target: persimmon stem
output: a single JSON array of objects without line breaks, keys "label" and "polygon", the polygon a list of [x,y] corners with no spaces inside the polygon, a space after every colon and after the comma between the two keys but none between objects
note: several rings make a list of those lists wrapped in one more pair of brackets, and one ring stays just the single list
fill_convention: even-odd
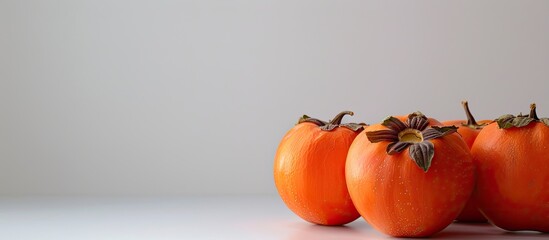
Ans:
[{"label": "persimmon stem", "polygon": [[530,106],[530,113],[527,115],[520,114],[516,116],[510,114],[506,114],[494,120],[498,125],[499,129],[507,129],[515,127],[519,128],[527,126],[533,122],[540,122],[549,127],[549,118],[541,118],[541,119],[537,116],[536,109],[536,103],[531,103]]},{"label": "persimmon stem", "polygon": [[469,103],[465,100],[461,102],[464,110],[467,117],[467,122],[461,124],[462,126],[467,127],[478,130],[483,128],[483,127],[487,125],[486,123],[480,124],[478,124],[470,111],[468,104]]},{"label": "persimmon stem", "polygon": [[478,123],[477,123],[468,106],[468,101],[463,101],[461,102],[464,109],[465,113],[467,117],[467,125],[470,126],[478,126]]},{"label": "persimmon stem", "polygon": [[530,106],[530,110],[529,117],[535,119],[535,120],[539,120],[539,119],[536,112],[536,104],[534,103],[533,102]]},{"label": "persimmon stem", "polygon": [[339,125],[340,125],[342,120],[345,115],[349,115],[352,116],[355,114],[351,111],[343,111],[335,116],[330,122],[330,124]]},{"label": "persimmon stem", "polygon": [[306,122],[312,123],[320,127],[321,130],[326,131],[330,131],[338,127],[344,127],[349,129],[355,132],[359,132],[362,131],[367,124],[363,123],[349,123],[341,124],[342,118],[346,115],[353,115],[355,114],[351,111],[343,111],[335,116],[334,119],[329,122],[327,122],[314,118],[312,118],[306,115],[304,115],[299,119],[297,124],[303,123]]}]

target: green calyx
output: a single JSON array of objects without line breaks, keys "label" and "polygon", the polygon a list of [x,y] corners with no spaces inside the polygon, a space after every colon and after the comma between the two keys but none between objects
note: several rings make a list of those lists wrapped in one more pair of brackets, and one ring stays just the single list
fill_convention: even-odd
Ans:
[{"label": "green calyx", "polygon": [[384,130],[372,131],[365,132],[371,143],[386,142],[390,142],[386,149],[387,154],[391,155],[400,153],[409,147],[409,156],[416,164],[420,168],[426,173],[430,167],[435,153],[434,144],[430,140],[446,136],[457,131],[457,127],[453,126],[438,127],[436,126],[429,126],[429,119],[419,112],[416,112],[409,115],[405,123],[397,118],[391,116],[386,118],[381,124],[389,129]]},{"label": "green calyx", "polygon": [[313,123],[320,127],[321,130],[326,131],[331,131],[338,127],[344,127],[356,132],[358,132],[362,131],[367,124],[363,123],[341,123],[342,120],[345,115],[349,115],[352,116],[355,114],[351,111],[343,111],[336,115],[333,119],[328,122],[314,118],[312,118],[306,115],[304,115],[299,119],[297,124],[303,123],[304,122],[308,122]]},{"label": "green calyx", "polygon": [[538,118],[536,111],[536,104],[532,103],[530,106],[530,112],[528,115],[524,115],[520,114],[516,116],[509,114],[504,115],[494,120],[498,125],[499,129],[507,129],[515,127],[518,128],[526,126],[533,122],[540,122],[544,124],[549,127],[549,118]]}]

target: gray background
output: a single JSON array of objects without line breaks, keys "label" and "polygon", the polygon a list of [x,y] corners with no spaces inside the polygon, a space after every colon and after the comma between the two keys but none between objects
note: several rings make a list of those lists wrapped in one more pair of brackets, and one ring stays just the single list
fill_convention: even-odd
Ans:
[{"label": "gray background", "polygon": [[348,120],[374,123],[391,114],[404,114],[418,110],[441,120],[463,118],[460,101],[467,98],[478,119],[493,118],[505,113],[528,112],[528,103],[537,102],[540,116],[549,116],[548,76],[549,72],[549,1],[182,1],[68,1],[0,1],[0,196],[63,195],[166,195],[275,194],[272,178],[272,161],[279,140],[303,112],[327,120],[341,110],[353,110],[357,114]]}]

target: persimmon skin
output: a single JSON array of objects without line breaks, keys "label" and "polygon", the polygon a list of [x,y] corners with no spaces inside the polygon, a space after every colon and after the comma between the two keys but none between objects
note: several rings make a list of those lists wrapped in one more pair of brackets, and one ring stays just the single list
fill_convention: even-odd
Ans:
[{"label": "persimmon skin", "polygon": [[[368,127],[356,137],[351,146],[347,157],[346,170],[346,179],[350,194],[355,206],[365,220],[376,229],[386,234],[396,237],[424,237],[433,235],[448,226],[459,214],[472,193],[474,185],[474,167],[470,154],[464,141],[456,134],[451,134],[442,138],[430,140],[435,146],[435,153],[431,166],[427,172],[422,171],[410,158],[407,149],[399,154],[389,155],[385,152],[388,142],[371,143],[364,132],[387,129],[379,123]],[[441,122],[431,121],[430,125],[439,125]]]},{"label": "persimmon skin", "polygon": [[338,127],[331,131],[323,131],[317,125],[310,123],[300,123],[290,130],[283,138],[276,153],[274,167],[274,179],[279,194],[289,209],[303,219],[309,222],[322,225],[342,225],[355,220],[360,216],[349,197],[345,179],[345,163],[348,150],[357,133],[345,127]]},{"label": "persimmon skin", "polygon": [[506,230],[514,231],[523,230],[534,230],[549,233],[549,128],[540,122],[533,122],[527,126],[519,128],[499,129],[496,122],[486,126],[478,136],[471,150],[474,162],[478,169],[477,187],[473,195],[477,202],[480,210],[495,225]]},{"label": "persimmon skin", "polygon": [[[471,148],[478,135],[482,129],[476,129],[466,126],[462,126],[468,122],[465,120],[452,120],[442,122],[445,126],[452,125],[458,127],[458,132],[462,138],[466,143],[469,149]],[[477,203],[473,197],[467,203],[460,215],[456,219],[457,221],[468,222],[486,222],[487,220],[478,209]],[[477,122],[479,125],[486,124],[493,122],[492,120],[482,120]]]},{"label": "persimmon skin", "polygon": [[[458,127],[458,130],[457,130],[459,134],[463,139],[466,143],[470,150],[476,138],[482,129],[475,129],[465,126],[461,125],[467,123],[467,121],[461,120],[452,120],[450,121],[443,121],[442,124],[446,126],[450,126],[452,125]],[[492,120],[482,120],[477,122],[479,125],[486,124],[493,122]]]}]

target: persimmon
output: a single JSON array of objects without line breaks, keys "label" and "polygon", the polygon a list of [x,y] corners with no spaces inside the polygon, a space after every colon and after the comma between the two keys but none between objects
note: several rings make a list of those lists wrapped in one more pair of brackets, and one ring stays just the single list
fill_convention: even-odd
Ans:
[{"label": "persimmon", "polygon": [[509,231],[526,230],[531,230],[549,233],[549,118],[538,118],[535,104],[531,104],[529,115],[503,115],[487,126],[480,132],[471,150],[472,157],[478,171],[477,185],[474,195],[480,210],[490,222],[499,227]]},{"label": "persimmon", "polygon": [[349,147],[357,134],[363,130],[363,124],[357,124],[353,123],[341,124],[342,118],[346,115],[354,115],[349,110],[340,113],[329,122],[322,121],[305,115],[299,120],[298,124],[286,133],[279,145],[274,162],[274,179],[279,194],[289,209],[303,219],[309,222],[322,225],[342,225],[355,220],[360,216],[349,197],[345,179],[345,162]]},{"label": "persimmon", "polygon": [[423,237],[433,235],[448,226],[460,213],[471,195],[474,185],[474,166],[467,145],[456,132],[456,126],[445,127],[437,126],[439,122],[435,120],[430,121],[422,113],[414,113],[404,117],[388,117],[382,123],[369,126],[355,138],[349,150],[346,165],[346,179],[349,192],[355,206],[364,219],[376,229],[386,234],[397,237]]},{"label": "persimmon", "polygon": [[[468,120],[454,120],[441,122],[445,125],[453,125],[459,127],[457,131],[461,136],[466,143],[469,148],[471,148],[476,138],[484,126],[492,122],[492,120],[482,120],[477,122],[471,112],[468,105],[468,101],[462,101],[462,105]],[[460,215],[456,219],[457,221],[466,222],[486,222],[487,220],[481,213],[478,209],[477,205],[473,197],[467,203]]]}]

